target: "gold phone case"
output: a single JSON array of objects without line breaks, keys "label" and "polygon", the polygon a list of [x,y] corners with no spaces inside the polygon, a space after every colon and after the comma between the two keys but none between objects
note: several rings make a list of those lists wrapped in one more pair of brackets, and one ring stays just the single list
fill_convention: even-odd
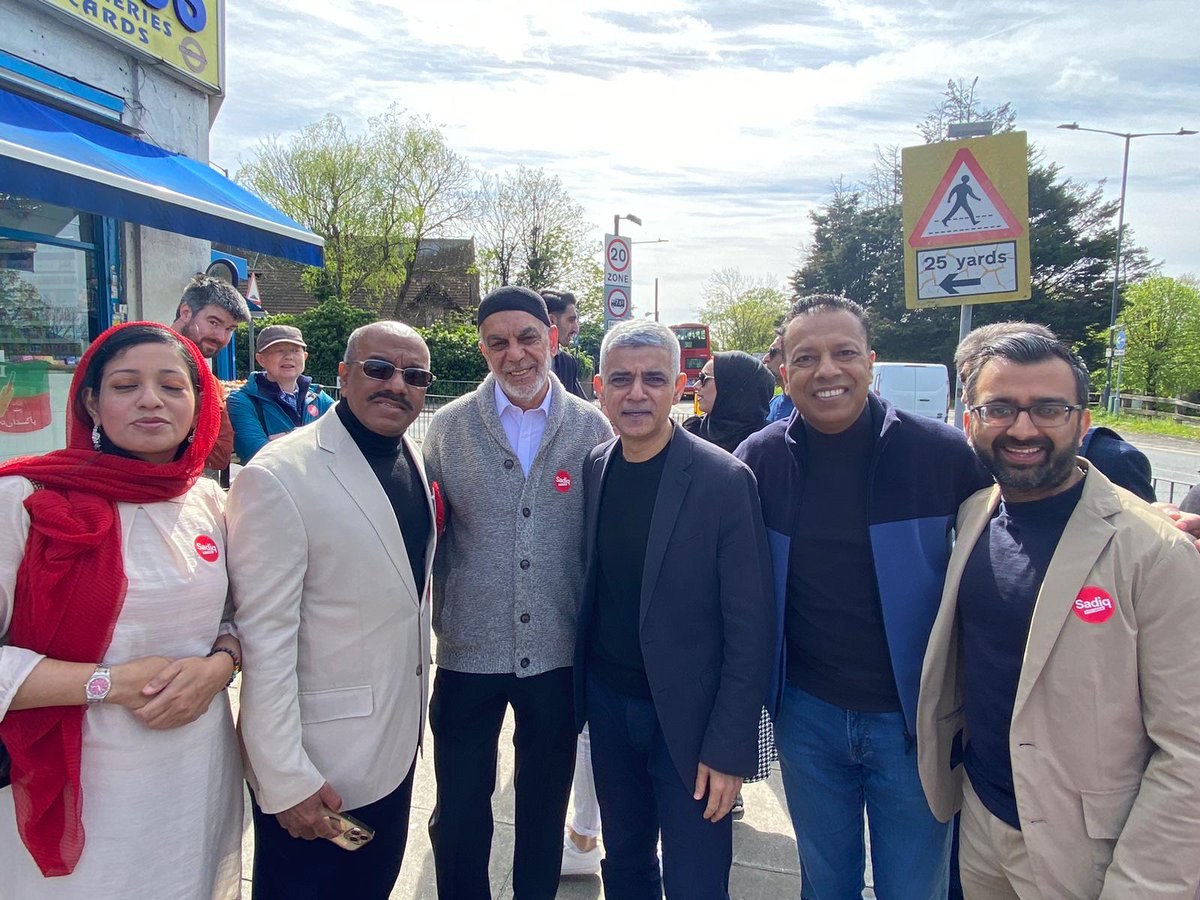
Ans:
[{"label": "gold phone case", "polygon": [[375,834],[373,829],[361,822],[348,815],[330,811],[328,815],[342,831],[339,835],[329,839],[334,843],[346,850],[351,851],[357,850],[364,846],[372,840]]}]

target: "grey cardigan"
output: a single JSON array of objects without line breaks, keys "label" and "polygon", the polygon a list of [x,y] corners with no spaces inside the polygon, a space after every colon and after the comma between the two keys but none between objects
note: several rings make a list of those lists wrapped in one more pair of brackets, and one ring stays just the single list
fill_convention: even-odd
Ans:
[{"label": "grey cardigan", "polygon": [[453,401],[435,413],[422,446],[429,482],[437,482],[445,510],[445,531],[438,543],[433,582],[433,626],[437,639],[437,664],[453,671],[531,676],[572,664],[578,597],[583,585],[585,514],[582,469],[588,452],[613,434],[605,417],[589,403],[568,393],[551,373],[551,402],[545,431],[527,479],[496,412],[493,375],[489,375],[476,391]]}]

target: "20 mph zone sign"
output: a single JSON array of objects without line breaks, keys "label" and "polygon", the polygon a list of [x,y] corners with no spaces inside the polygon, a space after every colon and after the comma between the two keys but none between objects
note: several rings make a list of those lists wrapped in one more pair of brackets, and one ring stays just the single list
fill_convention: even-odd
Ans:
[{"label": "20 mph zone sign", "polygon": [[629,239],[618,235],[605,235],[605,270],[604,293],[605,301],[604,310],[606,331],[615,322],[622,321],[629,317],[631,309],[631,289],[632,283],[631,250]]},{"label": "20 mph zone sign", "polygon": [[906,148],[902,152],[905,294],[909,309],[1030,299],[1031,293],[1029,247],[1027,147],[1025,132],[1012,133]]}]

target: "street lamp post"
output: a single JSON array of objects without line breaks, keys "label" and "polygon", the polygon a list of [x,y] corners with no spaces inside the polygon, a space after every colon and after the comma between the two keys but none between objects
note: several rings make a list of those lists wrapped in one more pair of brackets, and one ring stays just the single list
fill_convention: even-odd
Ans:
[{"label": "street lamp post", "polygon": [[1101,398],[1101,406],[1106,410],[1110,409],[1112,378],[1113,343],[1119,306],[1124,213],[1129,155],[1131,141],[1136,138],[1151,136],[1184,136],[1195,135],[1198,131],[1181,128],[1175,132],[1127,133],[1083,127],[1074,122],[1058,125],[1058,129],[1106,134],[1122,138],[1124,142],[1124,151],[1118,217],[1118,229],[1108,342],[1105,382]]},{"label": "street lamp post", "polygon": [[619,223],[622,219],[627,220],[639,226],[642,226],[642,220],[637,216],[633,214],[628,214],[624,215],[614,215],[614,226],[613,233],[615,236],[619,236]]}]

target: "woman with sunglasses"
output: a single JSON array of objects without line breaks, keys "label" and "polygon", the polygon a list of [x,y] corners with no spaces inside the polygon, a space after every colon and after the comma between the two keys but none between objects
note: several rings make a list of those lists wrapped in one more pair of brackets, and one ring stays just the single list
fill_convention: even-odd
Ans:
[{"label": "woman with sunglasses", "polygon": [[234,431],[234,448],[244,465],[268,442],[317,419],[333,406],[335,400],[303,373],[308,355],[301,331],[293,326],[271,325],[260,330],[256,343],[256,360],[263,370],[251,372],[245,385],[228,397],[228,412]]},{"label": "woman with sunglasses", "polygon": [[222,490],[201,474],[219,428],[219,387],[196,346],[160,324],[131,323],[105,331],[84,354],[71,385],[66,449],[0,465],[0,713],[0,738],[11,760],[8,786],[0,788],[0,898],[161,898],[207,900],[240,896],[243,771],[225,693],[240,665],[240,646],[229,625]]},{"label": "woman with sunglasses", "polygon": [[703,415],[690,417],[682,424],[685,429],[731,452],[747,437],[764,426],[774,388],[774,378],[758,359],[740,350],[716,353],[705,365],[696,381],[697,403]]}]

